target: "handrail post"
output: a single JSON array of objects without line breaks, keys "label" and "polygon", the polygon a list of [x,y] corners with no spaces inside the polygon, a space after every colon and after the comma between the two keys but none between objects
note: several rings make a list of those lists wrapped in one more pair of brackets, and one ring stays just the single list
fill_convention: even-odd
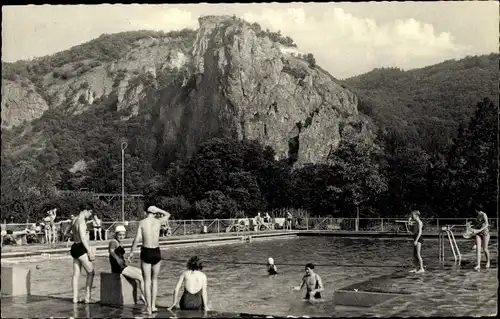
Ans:
[{"label": "handrail post", "polygon": [[440,231],[439,222],[439,218],[436,218],[437,222],[437,228],[439,234]]},{"label": "handrail post", "polygon": [[461,256],[458,245],[455,239],[454,235],[451,231],[450,229],[450,233],[452,237],[455,247],[458,257],[458,261],[460,264],[461,260]]},{"label": "handrail post", "polygon": [[381,231],[384,232],[384,225],[383,218],[381,218]]},{"label": "handrail post", "polygon": [[186,235],[186,222],[184,219],[183,224],[183,235]]},{"label": "handrail post", "polygon": [[446,231],[447,233],[451,248],[452,248],[453,256],[454,254],[454,258],[455,262],[457,260],[457,256],[455,250],[455,248],[452,241],[450,233],[452,231],[448,229]]},{"label": "handrail post", "polygon": [[217,232],[219,235],[220,231],[220,225],[218,217],[216,220],[217,222]]}]

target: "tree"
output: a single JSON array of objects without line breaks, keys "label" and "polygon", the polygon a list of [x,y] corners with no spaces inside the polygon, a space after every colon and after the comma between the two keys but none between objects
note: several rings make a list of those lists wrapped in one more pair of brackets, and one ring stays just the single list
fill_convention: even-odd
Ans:
[{"label": "tree", "polygon": [[455,142],[450,152],[450,163],[447,180],[448,187],[450,187],[450,202],[454,202],[454,206],[458,213],[456,214],[468,214],[473,207],[472,206],[482,205],[484,209],[491,212],[496,211],[498,170],[498,107],[490,99],[486,98],[477,104],[475,114],[471,119],[467,128],[459,137]]},{"label": "tree", "polygon": [[315,67],[316,65],[316,61],[314,55],[312,53],[308,53],[305,58],[307,62],[308,62],[310,67]]},{"label": "tree", "polygon": [[369,201],[375,199],[377,195],[387,190],[387,182],[386,178],[381,172],[379,163],[381,159],[382,151],[380,147],[374,143],[372,139],[356,133],[353,129],[346,127],[343,133],[343,138],[337,150],[329,156],[328,161],[337,175],[337,179],[338,183],[329,187],[329,190],[335,193],[343,202],[354,204],[358,210],[359,205]]},{"label": "tree", "polygon": [[221,191],[210,191],[205,194],[205,198],[195,203],[195,208],[198,216],[204,218],[214,218],[225,219],[232,218],[238,210],[236,202],[222,193]]}]

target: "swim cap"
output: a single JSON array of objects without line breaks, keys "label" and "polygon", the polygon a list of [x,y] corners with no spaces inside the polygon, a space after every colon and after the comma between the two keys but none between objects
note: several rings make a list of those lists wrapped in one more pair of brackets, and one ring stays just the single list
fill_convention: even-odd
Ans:
[{"label": "swim cap", "polygon": [[122,225],[118,225],[117,227],[116,225],[115,232],[115,233],[122,232],[126,232],[126,228]]},{"label": "swim cap", "polygon": [[268,258],[268,263],[270,264],[274,264],[274,262],[273,258],[269,257],[271,258]]}]

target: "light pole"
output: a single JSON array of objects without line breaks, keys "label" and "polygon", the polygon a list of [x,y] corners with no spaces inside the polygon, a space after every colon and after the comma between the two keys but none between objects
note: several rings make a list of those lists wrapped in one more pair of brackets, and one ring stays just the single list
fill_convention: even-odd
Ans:
[{"label": "light pole", "polygon": [[124,210],[124,193],[125,195],[124,188],[124,157],[125,149],[126,149],[128,145],[126,142],[122,142],[121,145],[122,164],[122,219],[123,223],[125,221]]}]

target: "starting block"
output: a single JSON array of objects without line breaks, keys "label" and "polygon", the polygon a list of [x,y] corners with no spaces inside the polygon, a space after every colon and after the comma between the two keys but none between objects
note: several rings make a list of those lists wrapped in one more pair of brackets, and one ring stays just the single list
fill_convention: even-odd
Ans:
[{"label": "starting block", "polygon": [[100,275],[100,303],[110,305],[133,305],[137,303],[137,281],[129,279],[120,274],[110,273],[104,273],[103,271]]},{"label": "starting block", "polygon": [[31,295],[31,270],[27,268],[15,267],[7,267],[1,266],[1,294],[7,295],[14,296]]}]

